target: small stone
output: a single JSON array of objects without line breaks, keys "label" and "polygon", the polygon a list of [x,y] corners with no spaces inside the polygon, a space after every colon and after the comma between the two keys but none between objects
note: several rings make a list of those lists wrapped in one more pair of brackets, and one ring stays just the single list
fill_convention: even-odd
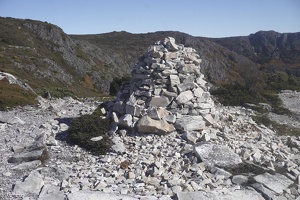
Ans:
[{"label": "small stone", "polygon": [[12,173],[8,171],[9,172],[5,172],[4,171],[3,176],[9,177],[13,174]]},{"label": "small stone", "polygon": [[236,175],[232,177],[232,181],[233,183],[238,185],[242,185],[248,182],[248,177],[243,175]]},{"label": "small stone", "polygon": [[189,131],[185,131],[182,135],[183,139],[184,139],[190,144],[195,144],[197,140],[197,138],[190,132]]},{"label": "small stone", "polygon": [[185,91],[194,89],[195,86],[194,83],[190,82],[185,82],[187,83],[182,83],[177,85],[178,91],[180,92],[184,92]]},{"label": "small stone", "polygon": [[214,119],[211,114],[208,114],[203,117],[207,124],[208,125],[212,125],[216,123]]},{"label": "small stone", "polygon": [[115,143],[115,144],[111,146],[112,151],[118,153],[122,154],[126,152],[126,148],[124,144],[121,142],[117,142],[119,143]]},{"label": "small stone", "polygon": [[177,51],[178,49],[178,47],[175,43],[175,39],[171,37],[169,37],[165,39],[164,42],[164,43],[166,47],[169,51]]},{"label": "small stone", "polygon": [[128,179],[135,179],[136,176],[135,176],[134,172],[129,172],[128,175]]},{"label": "small stone", "polygon": [[180,84],[180,80],[178,76],[179,75],[170,75],[169,78],[171,86],[175,86],[179,84]]},{"label": "small stone", "polygon": [[123,126],[127,128],[131,128],[133,125],[133,120],[132,115],[128,114],[126,114],[124,115],[119,118],[119,122],[118,125]]},{"label": "small stone", "polygon": [[204,133],[200,139],[200,141],[207,142],[211,140],[209,139],[211,139],[209,134],[208,133]]},{"label": "small stone", "polygon": [[16,153],[20,153],[26,148],[24,146],[14,145],[12,148],[13,152]]},{"label": "small stone", "polygon": [[180,104],[184,104],[193,99],[194,97],[193,93],[189,90],[185,91],[179,94],[177,98],[176,99],[177,103]]},{"label": "small stone", "polygon": [[173,193],[175,193],[175,194],[182,191],[182,190],[181,186],[175,185],[177,186],[173,186],[172,189]]},{"label": "small stone", "polygon": [[195,89],[194,92],[194,96],[199,98],[203,96],[202,95],[204,91],[202,88],[199,87]]},{"label": "small stone", "polygon": [[99,137],[94,137],[89,140],[96,142],[99,141],[103,139],[103,136],[97,136]]}]

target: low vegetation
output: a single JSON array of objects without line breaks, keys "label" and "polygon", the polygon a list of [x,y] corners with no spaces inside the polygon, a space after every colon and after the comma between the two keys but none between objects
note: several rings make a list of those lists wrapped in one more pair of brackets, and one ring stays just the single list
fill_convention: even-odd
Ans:
[{"label": "low vegetation", "polygon": [[110,95],[112,95],[116,96],[118,92],[124,83],[128,82],[130,79],[130,77],[117,77],[115,78],[114,78],[110,85]]},{"label": "low vegetation", "polygon": [[[280,114],[286,114],[283,112],[289,112],[280,106],[282,103],[277,94],[282,90],[296,90],[300,91],[300,77],[296,77],[292,75],[289,75],[284,72],[278,72],[271,74],[263,74],[259,77],[261,78],[253,77],[258,75],[254,74],[245,79],[246,84],[237,83],[224,85],[212,90],[211,94],[216,96],[220,102],[224,105],[229,106],[245,106],[246,103],[256,104],[261,103],[267,103],[271,105],[273,109],[273,112]],[[257,79],[254,81],[247,81],[247,79]]]},{"label": "low vegetation", "polygon": [[[99,107],[93,114],[89,115],[84,115],[78,118],[74,119],[72,124],[68,131],[69,132],[68,139],[70,143],[75,144],[85,149],[90,152],[94,155],[102,155],[106,153],[110,148],[112,144],[110,137],[108,136],[108,132],[110,128],[110,123],[109,119],[103,119],[102,114]],[[89,140],[94,137],[98,137],[99,136],[103,137],[100,141],[95,141]]]},{"label": "low vegetation", "polygon": [[36,99],[36,95],[32,92],[24,89],[18,85],[14,84],[10,84],[8,80],[4,78],[5,79],[0,80],[0,110],[4,111],[17,106],[34,105],[38,103]]},{"label": "low vegetation", "polygon": [[[216,96],[219,102],[227,106],[247,106],[247,103],[258,105],[255,107],[251,107],[258,112],[258,116],[253,116],[253,119],[259,124],[263,124],[268,127],[272,127],[279,134],[284,135],[300,135],[300,130],[283,124],[279,124],[269,119],[267,115],[267,110],[263,109],[257,104],[261,103],[265,103],[269,104],[272,108],[272,112],[280,115],[284,115],[293,116],[293,113],[289,110],[283,107],[281,99],[276,95],[282,90],[295,90],[300,91],[300,78],[293,75],[289,75],[284,72],[280,71],[275,73],[269,74],[260,74],[258,77],[257,74],[250,74],[249,79],[253,78],[252,80],[256,78],[256,81],[251,81],[247,82],[247,78],[245,84],[237,84],[239,83],[224,85],[211,91],[211,94]],[[256,76],[255,78],[252,76]]]}]

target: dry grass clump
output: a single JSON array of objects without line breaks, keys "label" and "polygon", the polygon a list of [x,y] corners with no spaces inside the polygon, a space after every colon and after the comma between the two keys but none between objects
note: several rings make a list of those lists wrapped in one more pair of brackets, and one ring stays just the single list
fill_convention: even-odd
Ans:
[{"label": "dry grass clump", "polygon": [[5,110],[19,106],[32,105],[37,104],[36,96],[32,91],[26,90],[18,85],[14,84],[9,84],[9,81],[5,78],[1,80],[0,81],[0,110]]}]

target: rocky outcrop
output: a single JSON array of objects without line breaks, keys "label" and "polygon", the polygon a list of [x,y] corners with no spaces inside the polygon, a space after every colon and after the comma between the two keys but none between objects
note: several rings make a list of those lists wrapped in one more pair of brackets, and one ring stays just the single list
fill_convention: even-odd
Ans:
[{"label": "rocky outcrop", "polygon": [[200,70],[201,59],[194,49],[176,44],[174,38],[168,36],[164,41],[160,41],[150,47],[145,55],[141,57],[132,70],[132,77],[129,84],[125,85],[119,93],[117,98],[114,103],[110,105],[109,111],[111,115],[117,117],[115,121],[120,127],[135,128],[141,133],[148,133],[165,134],[174,131],[175,129],[184,131],[203,130],[207,124],[211,126],[214,122],[213,114],[215,110],[213,102],[207,89],[207,84]]}]

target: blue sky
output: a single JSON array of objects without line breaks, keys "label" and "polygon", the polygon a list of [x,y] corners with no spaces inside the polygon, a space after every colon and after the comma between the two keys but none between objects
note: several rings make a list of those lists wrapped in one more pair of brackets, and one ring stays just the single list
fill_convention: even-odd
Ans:
[{"label": "blue sky", "polygon": [[223,37],[248,35],[256,32],[260,30],[274,30],[278,32],[300,32],[300,0],[79,0],[0,0],[0,16],[4,17],[25,18],[44,21],[57,25],[63,29],[67,34],[91,34],[104,33],[114,31],[125,31],[133,33],[142,33],[171,30],[184,32],[194,36],[213,37]]}]

